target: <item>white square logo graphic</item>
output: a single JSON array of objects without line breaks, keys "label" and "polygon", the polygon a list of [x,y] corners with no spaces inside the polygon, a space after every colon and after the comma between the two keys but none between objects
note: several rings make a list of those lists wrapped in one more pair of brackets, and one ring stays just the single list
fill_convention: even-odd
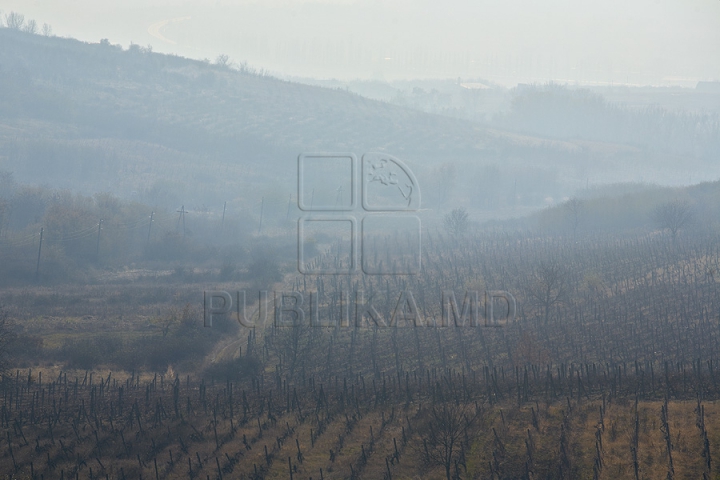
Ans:
[{"label": "white square logo graphic", "polygon": [[[359,168],[356,155],[349,153],[312,153],[298,155],[298,208],[307,213],[298,220],[298,269],[304,275],[347,274],[356,273],[358,263],[366,275],[413,275],[419,273],[421,266],[421,223],[419,217],[410,213],[420,209],[420,189],[413,172],[399,159],[384,153],[368,153],[363,155]],[[358,192],[362,198],[361,204],[357,205]],[[361,221],[361,234],[356,228]],[[356,260],[359,252],[362,260]]]},{"label": "white square logo graphic", "polygon": [[356,206],[357,189],[356,184],[356,167],[357,161],[354,154],[330,154],[301,154],[298,158],[298,207],[304,211],[352,211]]},{"label": "white square logo graphic", "polygon": [[350,274],[356,271],[356,221],[353,216],[311,216],[300,218],[298,225],[298,267],[300,272],[304,274]]}]

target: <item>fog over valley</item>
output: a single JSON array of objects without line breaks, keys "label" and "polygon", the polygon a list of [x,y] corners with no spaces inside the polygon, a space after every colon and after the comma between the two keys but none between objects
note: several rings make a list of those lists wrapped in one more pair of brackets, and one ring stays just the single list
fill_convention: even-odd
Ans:
[{"label": "fog over valley", "polygon": [[366,479],[421,478],[439,479],[714,478],[720,476],[720,377],[720,2],[710,0],[611,2],[293,0],[5,1],[0,6],[0,478]]}]

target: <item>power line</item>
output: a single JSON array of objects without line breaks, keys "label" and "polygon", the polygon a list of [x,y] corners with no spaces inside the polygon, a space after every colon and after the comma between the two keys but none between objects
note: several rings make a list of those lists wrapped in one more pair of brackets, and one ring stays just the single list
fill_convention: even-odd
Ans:
[{"label": "power line", "polygon": [[146,246],[148,246],[150,242],[151,236],[152,225],[153,223],[154,211],[152,211],[150,217],[148,230],[147,241]]}]

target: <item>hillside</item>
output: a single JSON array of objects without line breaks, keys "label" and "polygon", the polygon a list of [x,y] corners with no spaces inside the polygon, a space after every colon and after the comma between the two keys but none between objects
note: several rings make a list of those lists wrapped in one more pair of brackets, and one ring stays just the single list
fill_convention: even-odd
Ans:
[{"label": "hillside", "polygon": [[399,155],[427,160],[438,156],[477,157],[487,146],[486,134],[470,123],[417,112],[365,99],[351,93],[296,84],[257,74],[151,52],[136,46],[126,50],[105,43],[87,44],[73,40],[47,37],[0,29],[0,76],[3,87],[0,102],[0,153],[3,167],[14,171],[19,181],[49,182],[85,190],[98,180],[120,194],[149,187],[160,180],[209,184],[233,176],[233,184],[247,186],[261,178],[269,182],[286,168],[293,174],[295,157],[301,151],[350,151],[387,150]]},{"label": "hillside", "polygon": [[43,184],[87,194],[106,192],[152,204],[175,208],[183,204],[196,208],[231,201],[246,208],[259,209],[261,199],[281,212],[294,188],[297,154],[310,151],[349,151],[358,154],[380,150],[395,154],[412,166],[422,186],[425,207],[450,208],[459,205],[488,211],[517,206],[535,208],[570,195],[581,186],[631,180],[673,183],[686,180],[688,168],[703,172],[703,178],[716,178],[718,167],[696,158],[650,152],[636,146],[569,138],[560,140],[485,128],[481,124],[368,99],[346,91],[282,81],[242,65],[235,68],[156,53],[136,45],[124,50],[105,41],[94,44],[0,28],[0,170],[11,171],[19,183]]},{"label": "hillside", "polygon": [[711,181],[683,187],[665,187],[648,184],[617,184],[580,191],[573,199],[555,206],[536,212],[523,219],[511,220],[505,224],[533,228],[538,227],[540,231],[550,234],[594,234],[606,232],[617,234],[645,234],[659,228],[655,213],[660,206],[676,202],[687,206],[692,220],[682,227],[691,235],[718,231],[720,214],[720,181]]}]

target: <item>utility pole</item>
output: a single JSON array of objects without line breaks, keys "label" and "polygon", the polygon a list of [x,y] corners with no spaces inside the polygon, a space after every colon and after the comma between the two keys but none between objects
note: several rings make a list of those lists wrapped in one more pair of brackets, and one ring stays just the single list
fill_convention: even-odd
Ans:
[{"label": "utility pole", "polygon": [[258,232],[260,235],[261,231],[263,218],[264,206],[264,197],[262,197],[261,201],[261,205],[260,220]]},{"label": "utility pole", "polygon": [[147,239],[146,245],[146,249],[148,245],[149,246],[151,235],[151,230],[153,222],[154,215],[154,211],[152,211],[150,216],[150,220]]},{"label": "utility pole", "polygon": [[98,225],[97,241],[96,246],[96,261],[99,261],[99,253],[100,241],[100,237],[103,220],[101,218]]},{"label": "utility pole", "polygon": [[41,253],[43,238],[44,228],[41,228],[40,234],[40,238],[38,252],[36,268],[36,272],[35,277],[36,275],[36,280],[39,279],[39,271],[40,265]]},{"label": "utility pole", "polygon": [[221,225],[221,232],[225,231],[224,230],[224,221],[225,217],[226,209],[227,202],[225,201],[224,203],[222,216]]},{"label": "utility pole", "polygon": [[179,223],[181,219],[182,220],[183,240],[184,242],[185,238],[185,232],[186,234],[185,224],[185,213],[184,205],[182,205],[180,210],[176,211],[181,214],[180,215],[178,219]]}]

